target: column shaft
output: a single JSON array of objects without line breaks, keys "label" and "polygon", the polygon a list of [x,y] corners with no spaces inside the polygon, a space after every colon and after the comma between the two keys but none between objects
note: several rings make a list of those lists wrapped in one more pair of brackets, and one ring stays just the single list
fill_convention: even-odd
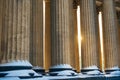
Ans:
[{"label": "column shaft", "polygon": [[[119,36],[118,38],[119,38],[119,47],[120,47],[120,11],[119,12],[117,12],[117,19],[118,21],[117,22],[118,23],[118,30],[119,30],[118,36]],[[120,67],[120,62],[119,62],[119,67]],[[119,49],[119,52],[120,52],[120,49]],[[120,57],[120,54],[119,54],[119,57]],[[120,58],[119,58],[119,61],[120,61]]]},{"label": "column shaft", "polygon": [[72,27],[69,27],[70,31],[69,32],[70,46],[70,63],[71,61],[70,65],[74,68],[75,68],[75,38],[74,40],[75,36],[75,32],[74,23],[74,19],[73,6],[73,0],[69,0],[69,9],[68,7],[69,11],[69,16],[68,17],[69,21],[69,25]]},{"label": "column shaft", "polygon": [[2,45],[0,46],[3,46],[2,51],[3,55],[2,62],[7,62],[8,61],[7,56],[7,40],[8,30],[7,25],[8,27],[8,12],[9,14],[8,9],[8,1],[6,0],[4,2],[4,12],[3,17],[2,21],[3,19],[3,24],[4,28],[2,28],[2,35],[3,33],[2,41]]},{"label": "column shaft", "polygon": [[103,32],[104,46],[105,63],[105,68],[108,69],[106,68],[111,68],[115,66],[118,66],[118,52],[119,54],[118,49],[118,43],[117,39],[118,41],[118,36],[117,36],[118,34],[116,20],[116,15],[115,11],[114,0],[103,0]]},{"label": "column shaft", "polygon": [[3,40],[2,47],[3,45],[2,53],[4,54],[3,58],[3,62],[5,62],[13,60],[29,60],[29,50],[30,46],[29,48],[30,34],[30,0],[18,0],[20,1],[14,0],[4,0],[5,6],[4,5],[5,9],[5,13],[2,20],[3,20],[4,24],[3,22],[4,29],[2,29],[2,33],[4,36],[2,42]]},{"label": "column shaft", "polygon": [[1,51],[1,46],[2,34],[2,23],[3,11],[4,9],[3,0],[0,0],[0,63],[1,63],[3,55]]},{"label": "column shaft", "polygon": [[75,67],[77,71],[80,71],[80,64],[79,60],[80,62],[79,58],[80,60],[79,55],[79,49],[78,44],[79,46],[78,37],[78,32],[77,19],[77,8],[75,9],[73,9],[74,21],[74,41],[75,45],[74,43],[75,50],[74,54],[75,52]]},{"label": "column shaft", "polygon": [[45,69],[47,69],[48,70],[51,64],[51,32],[50,19],[50,0],[45,0],[45,54],[44,52],[45,56]]},{"label": "column shaft", "polygon": [[11,52],[12,54],[12,46],[11,48],[12,44],[12,34],[13,30],[12,32],[13,24],[13,1],[9,0],[7,1],[8,3],[8,14],[7,12],[8,16],[8,18],[7,16],[8,21],[7,25],[8,24],[7,26],[8,30],[7,39],[7,44],[8,42],[7,47],[7,57],[8,61],[10,61],[12,56]]},{"label": "column shaft", "polygon": [[18,14],[17,16],[18,10],[17,12],[18,7],[17,4],[17,0],[13,0],[13,8],[14,6],[13,11],[13,22],[12,35],[12,43],[13,41],[12,46],[12,54],[11,52],[12,56],[12,60],[16,59],[17,49],[17,18]]},{"label": "column shaft", "polygon": [[33,65],[38,66],[42,66],[43,68],[43,58],[44,60],[43,56],[44,58],[43,53],[43,0],[33,0],[31,4],[32,6],[32,12],[31,17],[32,15],[31,20],[31,36],[32,34],[31,38],[31,42],[32,40],[31,45],[31,56],[30,54],[31,58],[32,59],[30,59]]},{"label": "column shaft", "polygon": [[72,4],[70,0],[51,0],[51,32],[52,32],[51,34],[52,38],[51,36],[52,40],[51,38],[52,44],[51,43],[52,47],[52,51],[51,55],[52,53],[51,59],[52,57],[52,65],[63,64],[70,64],[70,50],[71,52],[70,48],[71,50],[70,45],[70,29],[72,26],[70,24],[70,16],[69,18],[70,14],[69,12],[70,8],[69,10],[71,4]]},{"label": "column shaft", "polygon": [[96,25],[96,20],[95,5],[95,0],[81,0],[80,9],[81,7],[80,11],[81,9],[81,31],[82,39],[83,39],[81,44],[83,45],[81,45],[82,49],[82,66],[83,68],[95,65],[98,66],[98,57],[97,48],[96,33],[95,29]]}]

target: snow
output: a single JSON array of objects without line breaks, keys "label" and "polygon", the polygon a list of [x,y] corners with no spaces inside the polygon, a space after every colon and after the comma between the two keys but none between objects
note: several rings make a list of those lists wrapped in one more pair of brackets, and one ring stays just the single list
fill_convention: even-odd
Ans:
[{"label": "snow", "polygon": [[41,75],[36,73],[35,71],[31,70],[14,70],[12,71],[8,71],[0,72],[1,73],[9,73],[5,76],[30,76],[29,73],[34,73],[34,76],[41,76]]},{"label": "snow", "polygon": [[32,65],[27,61],[21,60],[17,60],[19,61],[13,61],[8,63],[0,64],[0,67],[7,66],[28,66],[32,67]]},{"label": "snow", "polygon": [[78,74],[71,70],[65,70],[63,71],[59,71],[57,75],[60,76],[67,76],[76,75]]},{"label": "snow", "polygon": [[49,79],[45,77],[41,78],[33,78],[25,79],[21,79],[18,77],[2,77],[4,78],[0,78],[0,80],[49,80]]},{"label": "snow", "polygon": [[120,71],[114,71],[109,74],[115,75],[119,75],[120,77]]},{"label": "snow", "polygon": [[44,68],[37,66],[35,66],[31,69],[42,69]]},{"label": "snow", "polygon": [[44,78],[43,76],[44,79],[42,80],[59,80],[57,79],[64,80],[69,80],[70,79],[71,80],[76,78],[80,78],[77,76],[72,77],[74,76],[47,76]]},{"label": "snow", "polygon": [[72,67],[70,65],[66,64],[59,64],[61,65],[57,65],[50,68],[50,69],[59,68],[71,68],[72,70]]},{"label": "snow", "polygon": [[92,70],[94,71],[89,71],[85,73],[90,74],[98,74],[96,75],[103,74],[101,72],[97,70]]},{"label": "snow", "polygon": [[83,68],[84,69],[99,69],[96,65],[92,65],[94,66],[91,66]]},{"label": "snow", "polygon": [[35,78],[23,79],[19,79],[22,80],[50,80],[48,79],[44,77],[45,78]]},{"label": "snow", "polygon": [[20,78],[16,77],[2,77],[4,78],[0,78],[0,80],[20,80]]}]

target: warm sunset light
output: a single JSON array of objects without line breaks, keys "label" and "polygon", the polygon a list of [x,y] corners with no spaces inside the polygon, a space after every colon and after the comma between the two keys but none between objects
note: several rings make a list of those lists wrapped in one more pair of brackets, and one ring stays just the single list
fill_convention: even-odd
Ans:
[{"label": "warm sunset light", "polygon": [[103,35],[102,31],[103,33],[102,28],[102,12],[99,12],[98,18],[99,22],[99,28],[100,32],[99,30],[100,34],[100,40],[101,52],[102,60],[101,58],[102,62],[102,70],[104,70],[104,60],[103,47]]},{"label": "warm sunset light", "polygon": [[[44,63],[45,63],[45,0],[43,0],[43,37],[44,35],[43,40],[43,53],[44,53],[43,57],[44,61],[43,59]],[[44,65],[45,68],[45,64]]]},{"label": "warm sunset light", "polygon": [[[80,64],[82,63],[81,58],[81,42],[82,38],[81,34],[81,30],[80,17],[80,6],[78,6],[77,9],[77,20],[78,32],[78,41],[79,53],[79,60]],[[81,65],[80,66],[81,69]]]},{"label": "warm sunset light", "polygon": [[[99,24],[99,28],[100,32],[99,30],[100,34],[100,40],[101,52],[102,60],[101,58],[102,62],[102,70],[104,70],[104,60],[103,47],[103,40],[102,27],[102,13],[100,11],[98,17]],[[82,62],[81,59],[81,43],[82,41],[81,30],[80,17],[80,6],[78,6],[77,11],[77,19],[78,23],[77,21],[78,29],[78,41],[79,49],[79,53],[80,61],[79,59],[80,63]],[[81,67],[81,66],[80,64],[80,69]]]}]

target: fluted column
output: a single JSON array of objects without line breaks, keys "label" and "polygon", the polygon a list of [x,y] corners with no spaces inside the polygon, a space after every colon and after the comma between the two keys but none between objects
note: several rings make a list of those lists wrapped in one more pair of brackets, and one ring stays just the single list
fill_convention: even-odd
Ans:
[{"label": "fluted column", "polygon": [[82,50],[82,68],[83,68],[96,65],[97,67],[98,65],[98,60],[97,45],[96,34],[95,27],[97,27],[96,24],[96,20],[95,5],[95,0],[81,0],[80,4],[81,16],[81,27],[82,43],[81,42],[82,46],[81,44]]},{"label": "fluted column", "polygon": [[51,33],[52,31],[51,35],[51,39],[52,37],[51,42],[52,42],[51,45],[52,51],[51,55],[52,54],[51,58],[52,62],[51,60],[52,67],[53,65],[62,64],[70,64],[70,48],[71,50],[70,45],[70,28],[74,26],[72,26],[70,25],[70,21],[69,14],[70,16],[69,10],[71,9],[69,9],[71,4],[72,4],[70,0],[51,0]]},{"label": "fluted column", "polygon": [[[12,11],[11,12],[12,6],[12,2],[8,0],[5,0],[4,3],[4,7],[5,13],[4,11],[3,20],[2,18],[4,27],[2,33],[4,36],[2,38],[2,44],[3,48],[2,49],[3,57],[2,62],[6,62],[10,60],[11,56],[10,57],[10,52],[9,51],[11,50],[7,48],[10,47],[8,45],[12,46],[8,43],[10,43],[10,40],[11,36],[10,38],[11,34],[10,33],[8,37],[8,33],[12,30],[9,29],[13,27],[11,27],[12,21],[12,15],[11,17]],[[8,32],[8,30],[9,30],[9,31]],[[9,38],[9,39],[8,40],[8,38]]]},{"label": "fluted column", "polygon": [[115,14],[116,10],[115,12],[114,0],[103,0],[103,34],[104,48],[105,62],[105,69],[111,68],[117,66],[118,66],[118,53],[119,55],[118,48],[118,35],[117,37],[118,33],[117,35],[118,31],[117,32],[118,28],[117,30],[116,17],[116,12]]},{"label": "fluted column", "polygon": [[45,0],[45,54],[44,52],[45,56],[45,69],[47,69],[48,70],[51,64],[51,32],[50,19],[50,0]]},{"label": "fluted column", "polygon": [[[120,46],[120,11],[118,12],[117,13],[117,20],[119,33],[118,34],[119,38],[118,36],[119,40],[119,48]],[[119,69],[120,67],[120,62],[119,63]],[[119,55],[119,56],[120,57],[120,56],[120,53]],[[119,51],[120,52],[120,48]],[[119,59],[120,61],[120,59],[119,58]]]},{"label": "fluted column", "polygon": [[69,33],[70,45],[70,63],[71,61],[70,65],[74,68],[76,67],[75,64],[75,41],[74,37],[75,39],[75,34],[74,21],[74,15],[73,11],[74,13],[73,8],[73,0],[69,0],[69,9],[68,7],[69,11],[69,23],[70,21],[69,25],[72,27],[69,27],[70,31],[69,30],[70,35]]},{"label": "fluted column", "polygon": [[0,0],[0,62],[1,64],[3,54],[1,52],[1,45],[2,33],[2,20],[4,7],[3,4],[3,0]]},{"label": "fluted column", "polygon": [[29,60],[29,50],[30,46],[29,48],[30,34],[30,0],[18,0],[20,1],[14,0],[4,0],[5,10],[5,12],[2,20],[3,20],[4,24],[3,22],[4,29],[2,29],[2,33],[4,37],[1,38],[3,38],[2,41],[2,47],[3,45],[2,53],[4,54],[3,57],[3,62],[5,62],[13,60]]},{"label": "fluted column", "polygon": [[7,14],[8,18],[7,16],[8,21],[7,26],[6,26],[8,30],[7,35],[7,52],[6,50],[7,56],[7,60],[10,61],[12,57],[12,53],[11,55],[12,51],[12,46],[11,48],[12,44],[12,34],[13,30],[12,32],[13,28],[12,26],[13,22],[13,1],[9,0],[10,1],[6,1],[8,5],[8,14],[7,12],[8,16]]},{"label": "fluted column", "polygon": [[[78,43],[79,45],[78,36],[78,31],[77,18],[77,11],[78,1],[76,0],[72,0],[74,1],[73,4],[73,13],[74,27],[74,50],[75,48],[74,53],[75,57],[74,55],[75,61],[75,65],[74,63],[75,68],[79,73],[80,70],[80,64],[82,64],[78,61],[80,61],[79,58],[80,60],[79,56],[79,52]],[[71,58],[72,58],[72,57],[71,56]]]},{"label": "fluted column", "polygon": [[32,5],[31,10],[31,34],[30,32],[31,36],[31,40],[30,47],[31,45],[30,55],[30,59],[31,63],[35,66],[39,66],[43,67],[43,58],[44,60],[43,52],[43,0],[32,0],[31,5]]}]

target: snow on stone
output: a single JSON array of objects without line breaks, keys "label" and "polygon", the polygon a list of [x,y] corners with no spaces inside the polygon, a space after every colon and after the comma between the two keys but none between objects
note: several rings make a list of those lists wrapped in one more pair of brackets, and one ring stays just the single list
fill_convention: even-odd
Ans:
[{"label": "snow on stone", "polygon": [[120,71],[114,71],[109,74],[115,75],[119,75],[120,77]]},{"label": "snow on stone", "polygon": [[16,77],[2,77],[4,78],[0,78],[0,80],[20,80],[20,78]]},{"label": "snow on stone", "polygon": [[0,72],[1,73],[9,73],[5,76],[7,77],[8,76],[30,76],[29,73],[34,73],[34,76],[42,76],[38,74],[34,71],[32,70],[14,70],[12,71],[8,71]]},{"label": "snow on stone", "polygon": [[66,75],[67,76],[76,75],[78,74],[73,71],[69,70],[63,70],[65,71],[61,71],[56,75],[61,76],[65,76]]},{"label": "snow on stone", "polygon": [[13,61],[8,63],[0,64],[0,66],[31,66],[32,68],[32,65],[27,61],[21,60],[23,61],[20,60],[16,60],[18,61]]},{"label": "snow on stone", "polygon": [[49,79],[45,77],[43,78],[31,78],[25,79],[21,79],[18,77],[2,77],[4,78],[0,78],[0,80],[49,80]]},{"label": "snow on stone", "polygon": [[96,75],[101,74],[101,72],[97,70],[92,70],[94,71],[89,71],[85,73],[90,74],[98,74]]}]

